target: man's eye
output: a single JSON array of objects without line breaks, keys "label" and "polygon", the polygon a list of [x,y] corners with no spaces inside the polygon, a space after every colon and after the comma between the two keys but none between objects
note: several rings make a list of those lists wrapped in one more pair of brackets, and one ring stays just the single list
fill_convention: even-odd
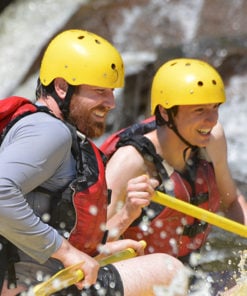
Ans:
[{"label": "man's eye", "polygon": [[203,112],[204,109],[202,108],[198,108],[200,109],[195,109],[195,112],[199,113]]}]

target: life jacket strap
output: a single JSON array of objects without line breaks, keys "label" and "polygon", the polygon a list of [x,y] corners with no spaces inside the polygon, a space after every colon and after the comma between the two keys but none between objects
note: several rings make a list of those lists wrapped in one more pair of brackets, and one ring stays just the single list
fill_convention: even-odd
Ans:
[{"label": "life jacket strap", "polygon": [[187,236],[191,238],[195,237],[197,235],[200,233],[204,232],[208,226],[208,223],[202,222],[203,221],[198,221],[191,225],[186,225],[184,226],[183,235]]}]

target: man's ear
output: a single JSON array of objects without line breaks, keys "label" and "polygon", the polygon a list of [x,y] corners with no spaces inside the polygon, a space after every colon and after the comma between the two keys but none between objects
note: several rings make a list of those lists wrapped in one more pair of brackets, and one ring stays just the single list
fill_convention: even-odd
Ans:
[{"label": "man's ear", "polygon": [[58,96],[62,99],[64,99],[66,96],[68,88],[68,83],[62,78],[56,78],[54,81],[54,88]]},{"label": "man's ear", "polygon": [[159,110],[161,117],[166,121],[164,122],[168,122],[169,118],[167,112],[167,110],[160,105],[158,105]]}]

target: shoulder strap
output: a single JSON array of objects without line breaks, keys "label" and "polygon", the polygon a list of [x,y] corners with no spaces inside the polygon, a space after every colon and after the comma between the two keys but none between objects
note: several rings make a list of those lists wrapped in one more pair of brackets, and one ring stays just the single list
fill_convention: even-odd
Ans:
[{"label": "shoulder strap", "polygon": [[17,249],[17,247],[5,238],[4,237],[0,235],[0,242],[1,246],[0,257],[0,295],[2,289],[4,280],[5,278],[6,272],[8,272],[8,288],[17,286],[17,280],[15,271],[14,264],[19,261],[19,257]]},{"label": "shoulder strap", "polygon": [[144,120],[139,123],[136,123],[120,131],[119,134],[120,137],[125,136],[129,136],[143,135],[154,130],[156,127],[156,122],[153,116]]},{"label": "shoulder strap", "polygon": [[[160,177],[161,182],[158,189],[169,194],[173,194],[167,191],[165,187],[165,181],[169,179],[168,173],[162,163],[162,159],[160,155],[156,153],[155,147],[149,139],[142,135],[136,135],[129,138],[128,136],[122,137],[117,144],[117,148],[122,147],[128,145],[132,145],[142,156],[145,160],[153,162]],[[153,212],[155,217],[160,213],[161,213],[164,208],[165,207],[154,202],[151,202],[148,207],[142,208],[142,214],[130,225],[133,226],[139,225],[143,218],[143,216],[149,217],[148,212],[151,209]]]},{"label": "shoulder strap", "polygon": [[142,135],[135,135],[137,136],[133,136],[130,138],[126,137],[122,137],[119,141],[116,146],[118,148],[124,146],[131,145],[137,149],[143,157],[145,159],[154,163],[158,172],[160,176],[161,180],[166,180],[169,178],[167,173],[162,163],[163,159],[162,158],[159,154],[157,154],[155,147],[151,141],[146,137]]},{"label": "shoulder strap", "polygon": [[136,123],[126,128],[124,128],[114,133],[107,138],[100,147],[100,149],[105,155],[108,159],[109,159],[116,150],[116,146],[119,141],[122,137],[129,137],[129,138],[136,135],[143,135],[155,129],[156,127],[155,117],[151,117],[146,119],[139,123]]},{"label": "shoulder strap", "polygon": [[165,188],[165,182],[170,179],[167,170],[168,169],[164,166],[162,157],[156,152],[156,149],[152,142],[146,137],[142,135],[138,135],[134,136],[130,137],[132,138],[125,137],[121,137],[117,145],[117,148],[122,146],[131,145],[136,148],[143,157],[145,160],[153,162],[156,168],[158,174],[162,182],[157,189],[170,195],[174,195],[174,192],[172,188],[171,189],[167,188],[167,185]]}]

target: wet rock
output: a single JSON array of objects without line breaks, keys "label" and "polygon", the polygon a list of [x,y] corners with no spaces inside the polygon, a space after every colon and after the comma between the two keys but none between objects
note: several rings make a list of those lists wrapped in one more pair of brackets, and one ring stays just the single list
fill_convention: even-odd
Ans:
[{"label": "wet rock", "polygon": [[1,12],[11,3],[15,1],[12,0],[1,0],[0,3],[0,12]]}]

